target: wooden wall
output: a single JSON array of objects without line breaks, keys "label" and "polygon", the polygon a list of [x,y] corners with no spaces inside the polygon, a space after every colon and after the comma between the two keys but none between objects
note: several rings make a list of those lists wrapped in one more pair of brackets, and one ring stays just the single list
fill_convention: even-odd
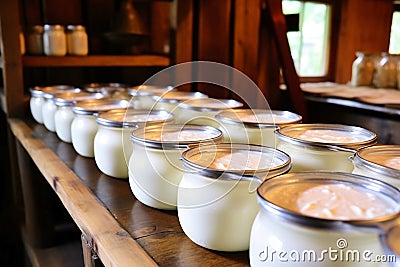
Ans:
[{"label": "wooden wall", "polygon": [[[146,48],[151,53],[165,53],[170,47],[170,55],[174,64],[196,60],[207,60],[226,64],[234,67],[248,76],[257,84],[273,108],[278,108],[286,101],[285,96],[278,88],[281,81],[280,74],[280,66],[272,38],[271,28],[261,14],[264,0],[203,0],[133,1],[145,19],[152,37]],[[393,7],[393,0],[324,0],[328,3],[334,3],[335,11],[332,19],[333,27],[331,48],[333,53],[330,59],[330,70],[326,80],[344,83],[349,81],[351,74],[351,66],[357,50],[372,51],[387,51]],[[109,53],[102,34],[110,28],[110,21],[118,6],[119,0],[71,0],[67,1],[31,0],[21,0],[23,8],[23,25],[54,23],[68,24],[77,23],[87,25],[90,38],[90,52],[95,53]],[[85,71],[81,80],[87,77],[115,77],[114,79],[140,81],[136,72],[118,68],[114,70],[95,70]],[[214,97],[236,97],[228,90],[216,86],[200,84],[193,87],[186,87],[186,90],[200,90]],[[140,70],[139,75],[144,79],[155,70]],[[29,81],[34,82],[37,74],[33,73]],[[246,94],[246,88],[242,88],[242,93]],[[78,77],[74,72],[71,77]],[[52,76],[60,75],[56,72]],[[93,72],[101,74],[96,76]]]}]

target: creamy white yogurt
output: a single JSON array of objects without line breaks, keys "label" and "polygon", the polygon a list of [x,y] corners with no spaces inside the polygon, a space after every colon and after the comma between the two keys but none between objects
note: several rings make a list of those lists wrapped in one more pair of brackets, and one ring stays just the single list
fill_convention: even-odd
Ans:
[{"label": "creamy white yogurt", "polygon": [[342,184],[331,184],[312,187],[300,193],[297,200],[297,207],[301,213],[310,216],[320,218],[342,220],[349,220],[372,219],[382,216],[392,214],[396,212],[393,207],[393,205],[389,205],[387,201],[384,201],[371,193]]}]

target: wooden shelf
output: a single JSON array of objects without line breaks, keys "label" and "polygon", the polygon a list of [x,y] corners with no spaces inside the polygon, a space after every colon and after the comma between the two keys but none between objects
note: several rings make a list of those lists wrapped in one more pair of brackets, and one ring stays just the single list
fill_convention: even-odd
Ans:
[{"label": "wooden shelf", "polygon": [[63,57],[55,56],[24,56],[22,59],[22,63],[24,67],[139,67],[162,66],[169,66],[170,62],[169,58],[167,56],[157,55],[89,55],[87,56],[61,56]]},{"label": "wooden shelf", "polygon": [[105,266],[137,266],[137,262],[141,266],[236,266],[240,267],[249,265],[249,258],[248,251],[236,252],[222,252],[205,249],[192,242],[184,233],[180,226],[176,211],[164,211],[151,208],[139,202],[132,193],[127,180],[109,177],[99,171],[93,158],[87,158],[77,155],[72,145],[60,141],[56,135],[46,130],[44,126],[33,122],[29,120],[9,119],[11,130],[26,152],[33,161],[60,199],[78,227],[86,237],[94,251]]},{"label": "wooden shelf", "polygon": [[56,245],[51,247],[45,248],[36,248],[31,246],[27,240],[25,231],[22,231],[22,237],[25,249],[28,256],[33,267],[57,266],[62,267],[71,267],[84,266],[83,258],[81,240],[75,240]]}]

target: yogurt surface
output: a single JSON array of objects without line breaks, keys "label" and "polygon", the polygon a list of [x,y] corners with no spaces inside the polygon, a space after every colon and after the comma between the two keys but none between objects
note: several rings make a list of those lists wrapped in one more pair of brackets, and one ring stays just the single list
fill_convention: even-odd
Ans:
[{"label": "yogurt surface", "polygon": [[348,133],[342,131],[328,130],[314,129],[316,130],[307,130],[297,136],[300,139],[308,141],[326,143],[351,143],[364,141],[364,139],[358,136],[351,135]]},{"label": "yogurt surface", "polygon": [[272,199],[274,203],[279,203],[278,205],[292,211],[308,216],[322,219],[339,220],[368,220],[392,214],[398,212],[398,206],[390,199],[355,186],[351,186],[341,183],[315,184],[317,183],[301,183],[294,185],[288,185],[284,187],[277,187],[269,191],[267,198]]}]

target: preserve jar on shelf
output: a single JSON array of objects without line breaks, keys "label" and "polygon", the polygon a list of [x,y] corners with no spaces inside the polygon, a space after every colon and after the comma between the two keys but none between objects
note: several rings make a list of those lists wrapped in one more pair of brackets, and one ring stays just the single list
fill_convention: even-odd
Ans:
[{"label": "preserve jar on shelf", "polygon": [[372,84],[375,67],[373,55],[372,53],[358,51],[357,50],[356,55],[357,56],[352,65],[351,85],[356,86],[369,86]]},{"label": "preserve jar on shelf", "polygon": [[381,59],[377,62],[373,79],[373,85],[378,88],[396,88],[397,82],[397,69],[396,64],[394,58],[391,54],[387,53],[382,53],[382,55]]},{"label": "preserve jar on shelf", "polygon": [[83,56],[88,54],[88,36],[86,32],[86,28],[84,26],[80,25],[68,25],[67,27],[67,31],[66,35],[67,39],[67,53],[70,55]]},{"label": "preserve jar on shelf", "polygon": [[34,26],[30,26],[27,30],[27,35],[26,42],[27,44],[26,49],[28,54],[33,55],[42,55],[43,53],[43,34],[44,30],[43,26],[39,25],[32,25]]},{"label": "preserve jar on shelf", "polygon": [[65,56],[67,52],[67,43],[65,31],[64,26],[60,25],[50,25],[46,24],[45,26],[44,24],[43,42],[44,54],[48,56]]}]

